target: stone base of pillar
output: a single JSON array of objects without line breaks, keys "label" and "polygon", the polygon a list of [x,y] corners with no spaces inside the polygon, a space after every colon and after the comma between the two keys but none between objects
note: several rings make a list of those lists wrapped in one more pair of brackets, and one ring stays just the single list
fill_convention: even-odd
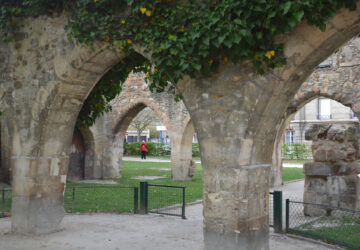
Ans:
[{"label": "stone base of pillar", "polygon": [[233,250],[246,250],[253,249],[264,250],[269,249],[269,233],[268,228],[264,227],[260,230],[244,232],[237,231],[231,234],[226,234],[226,235],[204,230],[204,239],[205,249],[208,250],[230,249]]},{"label": "stone base of pillar", "polygon": [[34,197],[13,197],[12,210],[12,233],[22,234],[27,235],[50,233],[59,230],[59,225],[65,214],[63,206],[63,193],[47,195],[47,197],[36,198]]}]

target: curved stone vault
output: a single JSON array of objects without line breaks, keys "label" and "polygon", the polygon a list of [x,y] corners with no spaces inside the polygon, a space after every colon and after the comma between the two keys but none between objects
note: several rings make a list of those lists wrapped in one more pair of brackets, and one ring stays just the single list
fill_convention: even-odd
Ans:
[{"label": "curved stone vault", "polygon": [[[191,79],[186,76],[175,85],[181,94],[199,138],[203,171],[204,237],[205,249],[269,249],[268,221],[269,213],[269,179],[274,143],[286,109],[301,85],[318,65],[342,45],[360,32],[360,2],[355,12],[343,8],[327,22],[327,30],[323,32],[303,22],[287,33],[278,37],[277,41],[284,44],[284,55],[287,59],[287,64],[279,69],[270,69],[263,75],[258,75],[250,63],[246,62],[236,65],[229,62],[221,64],[217,73],[207,77],[198,75]],[[6,120],[11,151],[10,163],[13,175],[12,231],[18,233],[47,233],[57,229],[64,215],[63,199],[71,140],[77,115],[89,93],[102,76],[123,57],[120,52],[117,56],[103,44],[97,44],[93,50],[81,47],[68,40],[64,28],[68,18],[63,15],[57,17],[37,17],[24,20],[14,43],[0,45],[1,66],[0,89],[2,120]],[[357,112],[356,104],[352,109]]]},{"label": "curved stone vault", "polygon": [[281,184],[282,169],[281,152],[281,146],[283,142],[283,137],[287,127],[297,111],[298,111],[306,104],[312,100],[319,97],[324,97],[332,99],[346,106],[351,108],[356,116],[359,117],[360,113],[360,38],[356,37],[347,43],[327,59],[330,67],[321,68],[317,68],[310,76],[307,81],[303,82],[300,88],[289,105],[282,119],[282,121],[278,129],[277,136],[274,147],[273,158],[273,163],[271,177],[271,183],[275,186]]},{"label": "curved stone vault", "polygon": [[[172,179],[176,181],[186,181],[192,179],[192,139],[194,132],[194,128],[191,123],[190,116],[182,102],[175,102],[173,94],[167,93],[152,93],[149,89],[142,74],[131,74],[122,86],[122,92],[111,103],[112,111],[98,118],[93,126],[89,128],[86,132],[81,131],[83,137],[94,144],[93,150],[87,150],[85,157],[85,179],[100,178],[113,178],[121,176],[121,162],[123,154],[123,144],[126,131],[131,122],[141,110],[147,107],[151,108],[163,122],[167,129],[171,143],[172,148],[171,153],[171,159]],[[69,165],[69,168],[75,168],[76,166]],[[90,148],[85,145],[85,149]],[[75,165],[75,163],[69,162]]]}]

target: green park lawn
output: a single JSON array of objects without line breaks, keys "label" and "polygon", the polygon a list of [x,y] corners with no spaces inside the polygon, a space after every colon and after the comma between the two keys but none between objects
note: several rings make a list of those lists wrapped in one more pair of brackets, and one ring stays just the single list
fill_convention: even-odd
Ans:
[{"label": "green park lawn", "polygon": [[[186,186],[186,203],[202,199],[202,168],[200,164],[197,164],[195,175],[192,181],[171,181],[170,162],[148,162],[122,161],[122,177],[114,179],[119,185],[109,185],[89,184],[68,182],[65,194],[65,209],[70,212],[72,207],[72,194],[74,186],[83,188],[76,188],[75,192],[74,211],[79,212],[105,211],[122,212],[129,212],[133,211],[133,189],[115,188],[113,186],[130,187],[139,187],[140,180],[131,178],[138,176],[162,176],[166,178],[148,181],[147,183],[156,184],[182,186]],[[283,168],[283,182],[304,178],[301,168]],[[166,205],[179,203],[174,192],[178,191],[174,189],[170,191]],[[154,197],[158,191],[149,187],[149,197]],[[84,188],[90,186],[95,186],[98,188]],[[149,198],[149,205],[151,209],[152,204]]]},{"label": "green park lawn", "polygon": [[[202,168],[200,164],[196,164],[196,170],[195,175],[192,181],[178,181],[176,182],[171,180],[170,162],[148,162],[122,161],[122,177],[114,179],[118,184],[92,184],[67,182],[64,198],[64,207],[67,212],[82,212],[133,212],[134,208],[134,186],[139,188],[140,180],[131,178],[138,176],[162,176],[166,178],[148,181],[148,183],[155,184],[182,186],[186,186],[186,203],[202,199]],[[283,168],[283,182],[291,180],[304,178],[301,168]],[[179,203],[176,193],[179,189],[172,189],[168,194],[168,199],[162,203],[166,206]],[[10,211],[11,199],[10,194],[7,200],[6,198],[5,211]],[[154,197],[159,190],[155,188],[149,188],[149,197]],[[152,208],[153,204],[149,198],[149,207]]]}]

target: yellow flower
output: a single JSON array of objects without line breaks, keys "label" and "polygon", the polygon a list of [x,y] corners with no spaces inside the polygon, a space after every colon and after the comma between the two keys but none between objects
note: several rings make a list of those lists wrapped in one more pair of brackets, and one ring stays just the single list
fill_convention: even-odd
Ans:
[{"label": "yellow flower", "polygon": [[223,59],[223,62],[228,62],[228,57],[225,56]]},{"label": "yellow flower", "polygon": [[213,59],[210,59],[209,62],[210,65],[214,64],[213,63]]},{"label": "yellow flower", "polygon": [[124,24],[127,22],[124,20],[122,20],[121,23]]},{"label": "yellow flower", "polygon": [[266,56],[269,60],[270,59],[275,55],[275,51],[274,50],[270,50],[265,53],[265,58]]},{"label": "yellow flower", "polygon": [[109,35],[106,35],[105,38],[106,41],[109,41],[110,39]]},{"label": "yellow flower", "polygon": [[152,12],[151,10],[146,10],[146,12],[145,12],[147,16],[151,16]]},{"label": "yellow flower", "polygon": [[127,39],[127,43],[130,44],[132,43],[132,40],[131,39]]},{"label": "yellow flower", "polygon": [[150,74],[148,72],[146,75],[147,78],[150,78]]},{"label": "yellow flower", "polygon": [[147,9],[145,8],[140,8],[141,13],[144,14],[145,13]]},{"label": "yellow flower", "polygon": [[184,26],[181,26],[179,29],[180,32],[184,32]]},{"label": "yellow flower", "polygon": [[14,25],[15,25],[17,21],[16,18],[12,17],[11,19],[11,23]]}]

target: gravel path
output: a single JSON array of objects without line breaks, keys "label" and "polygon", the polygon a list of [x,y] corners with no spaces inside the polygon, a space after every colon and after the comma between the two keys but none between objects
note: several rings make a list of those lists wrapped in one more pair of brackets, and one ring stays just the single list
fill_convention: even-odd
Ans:
[{"label": "gravel path", "polygon": [[[35,250],[41,249],[56,250],[62,249],[67,250],[78,250],[82,249],[93,250],[103,249],[110,250],[169,250],[167,249],[182,250],[203,249],[202,220],[202,204],[187,206],[187,219],[183,220],[177,217],[153,215],[113,214],[96,214],[66,215],[61,225],[61,229],[55,233],[38,236],[22,236],[9,234],[10,228],[10,218],[0,219],[0,250],[22,250],[24,249]],[[271,233],[270,236],[270,249],[282,250],[319,249],[334,249],[334,248],[311,242]]]}]

